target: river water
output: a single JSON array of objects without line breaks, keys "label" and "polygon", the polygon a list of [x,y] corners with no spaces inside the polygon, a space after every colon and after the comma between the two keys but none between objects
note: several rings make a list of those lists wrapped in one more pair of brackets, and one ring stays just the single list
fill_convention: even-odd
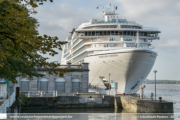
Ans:
[{"label": "river water", "polygon": [[[169,101],[175,103],[173,104],[174,106],[174,113],[180,113],[180,84],[156,84],[156,99],[157,101],[159,97],[162,97],[163,100]],[[155,91],[155,85],[153,84],[145,84],[146,88],[145,86],[144,92],[145,96],[150,97],[151,93],[153,93],[154,95]]]},{"label": "river water", "polygon": [[[169,115],[168,118],[160,118],[160,119],[173,120],[180,120],[180,84],[157,84],[156,87],[156,93],[157,101],[159,97],[162,97],[163,100],[169,101],[174,103],[174,113],[176,114],[135,114],[125,113],[127,112],[123,110],[109,109],[106,108],[102,109],[51,109],[37,110],[39,109],[33,110],[23,110],[22,113],[47,113],[45,114],[53,113],[56,115],[68,115],[73,116],[73,120],[75,119],[84,120],[106,120],[118,120],[120,119],[125,120],[129,120],[131,119],[136,120],[140,120],[145,119],[142,116],[148,117],[148,116],[152,117],[154,116],[157,118],[147,118],[146,119],[147,120],[154,120],[159,119],[157,116],[168,117],[165,115]],[[154,94],[155,89],[155,85],[153,84],[145,84],[146,86],[144,90],[144,94],[146,97],[150,97],[151,92],[152,93]],[[173,115],[176,118],[169,118]],[[77,113],[79,114],[74,114]]]}]

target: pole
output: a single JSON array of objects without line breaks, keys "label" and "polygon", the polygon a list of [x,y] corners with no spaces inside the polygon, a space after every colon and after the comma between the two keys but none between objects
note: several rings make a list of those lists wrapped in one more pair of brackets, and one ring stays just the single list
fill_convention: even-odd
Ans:
[{"label": "pole", "polygon": [[156,100],[156,71],[155,73],[155,102]]},{"label": "pole", "polygon": [[154,70],[155,76],[155,102],[156,100],[156,74],[157,70]]},{"label": "pole", "polygon": [[110,94],[110,72],[109,74],[109,96]]}]

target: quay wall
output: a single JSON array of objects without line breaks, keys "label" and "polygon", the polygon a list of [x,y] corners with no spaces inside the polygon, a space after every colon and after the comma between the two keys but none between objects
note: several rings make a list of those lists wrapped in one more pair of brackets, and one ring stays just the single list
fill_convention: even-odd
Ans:
[{"label": "quay wall", "polygon": [[78,96],[68,96],[48,97],[31,97],[27,98],[26,102],[27,103],[22,106],[22,109],[38,109],[51,108],[66,109],[85,108],[111,108],[122,109],[127,112],[132,113],[173,113],[173,102],[161,101],[163,102],[156,101],[152,101],[149,99],[141,99],[137,97],[127,96],[109,96],[95,95],[94,98],[92,94],[91,97],[86,98],[87,96],[80,95]]},{"label": "quay wall", "polygon": [[40,108],[72,108],[114,108],[114,97],[112,96],[105,96],[102,98],[81,98],[77,96],[59,96],[57,97],[33,97],[27,98],[26,104],[24,104],[23,109]]},{"label": "quay wall", "polygon": [[139,99],[138,97],[122,96],[120,97],[122,104],[122,108],[127,111],[125,112],[138,113],[173,113],[173,102],[169,102],[165,101],[159,102],[159,100],[155,101],[152,101],[148,99]]}]

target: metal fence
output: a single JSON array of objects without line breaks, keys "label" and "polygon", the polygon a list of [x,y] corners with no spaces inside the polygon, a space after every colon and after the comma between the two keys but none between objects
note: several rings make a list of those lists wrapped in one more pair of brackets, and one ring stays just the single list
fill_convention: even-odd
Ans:
[{"label": "metal fence", "polygon": [[15,92],[13,92],[13,94],[5,101],[4,102],[0,107],[0,113],[6,113],[7,111],[7,107],[11,107],[12,105],[15,101]]},{"label": "metal fence", "polygon": [[31,97],[51,97],[64,96],[74,96],[75,93],[66,93],[55,91],[24,91],[22,92],[26,95],[24,96]]}]

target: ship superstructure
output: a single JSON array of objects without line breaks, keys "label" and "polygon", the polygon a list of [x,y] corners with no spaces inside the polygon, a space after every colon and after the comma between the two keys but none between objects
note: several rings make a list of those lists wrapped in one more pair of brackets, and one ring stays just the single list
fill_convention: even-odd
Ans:
[{"label": "ship superstructure", "polygon": [[124,93],[129,94],[140,86],[146,78],[151,70],[153,66],[156,59],[157,53],[151,45],[151,41],[159,39],[159,35],[160,31],[156,28],[144,27],[140,24],[134,21],[129,21],[125,19],[120,19],[115,12],[118,6],[113,6],[113,10],[111,5],[108,7],[104,7],[103,15],[103,19],[91,19],[89,22],[83,23],[76,29],[73,29],[70,36],[66,40],[68,43],[64,45],[62,53],[61,64],[71,63],[75,65],[84,62],[88,62],[90,71],[89,74],[89,85],[91,88],[106,89],[106,86],[109,80],[113,80],[118,83],[118,93]]}]

